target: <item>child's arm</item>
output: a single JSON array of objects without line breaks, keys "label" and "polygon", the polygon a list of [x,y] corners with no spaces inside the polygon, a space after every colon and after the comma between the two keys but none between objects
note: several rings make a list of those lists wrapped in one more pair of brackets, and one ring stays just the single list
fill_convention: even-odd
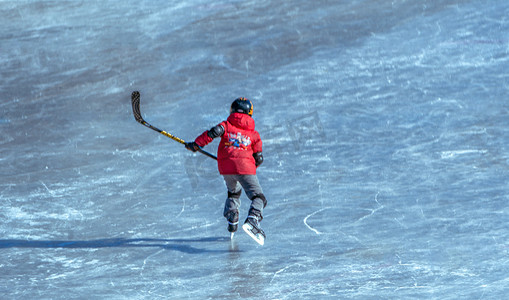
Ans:
[{"label": "child's arm", "polygon": [[225,131],[225,129],[222,123],[220,124],[219,124],[207,131],[204,131],[200,136],[195,139],[196,144],[200,146],[201,147],[203,147],[210,143],[214,138],[219,137],[223,135]]},{"label": "child's arm", "polygon": [[257,131],[254,140],[253,138],[254,141],[252,145],[253,149],[253,155],[255,162],[256,167],[260,166],[263,162],[262,147],[262,141]]},{"label": "child's arm", "polygon": [[205,131],[192,142],[188,143],[185,144],[186,149],[196,152],[198,149],[198,147],[203,147],[210,143],[214,138],[219,137],[223,135],[225,131],[224,122],[213,127],[209,130]]}]

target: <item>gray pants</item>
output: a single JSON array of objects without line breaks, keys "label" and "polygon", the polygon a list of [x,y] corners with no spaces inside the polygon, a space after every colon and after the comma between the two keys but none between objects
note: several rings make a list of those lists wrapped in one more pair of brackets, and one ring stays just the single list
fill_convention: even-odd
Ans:
[{"label": "gray pants", "polygon": [[267,202],[264,195],[256,175],[223,175],[228,191],[228,197],[226,200],[224,210],[224,216],[226,217],[230,211],[238,211],[241,203],[240,198],[242,187],[246,193],[248,198],[252,200],[248,214],[257,216],[261,221],[263,209],[266,206]]}]

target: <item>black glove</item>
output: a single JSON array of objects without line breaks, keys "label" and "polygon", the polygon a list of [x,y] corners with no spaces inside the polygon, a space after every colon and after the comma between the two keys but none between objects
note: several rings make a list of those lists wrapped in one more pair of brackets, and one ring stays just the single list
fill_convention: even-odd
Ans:
[{"label": "black glove", "polygon": [[200,146],[193,141],[193,142],[186,143],[184,144],[186,149],[190,150],[190,151],[194,152],[198,151],[199,148],[200,150]]},{"label": "black glove", "polygon": [[256,167],[260,166],[263,162],[263,157],[262,152],[256,152],[258,153],[254,153],[253,156],[255,160],[255,163]]}]

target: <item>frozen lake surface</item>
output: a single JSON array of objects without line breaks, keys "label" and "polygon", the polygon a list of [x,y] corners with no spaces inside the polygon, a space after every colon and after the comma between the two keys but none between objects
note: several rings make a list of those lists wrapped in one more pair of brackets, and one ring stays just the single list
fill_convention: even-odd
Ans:
[{"label": "frozen lake surface", "polygon": [[[397,1],[315,1],[192,0],[175,1],[0,1],[0,221],[0,299],[505,299],[509,291],[509,6],[507,0]],[[268,238],[262,248],[240,231],[231,242],[222,213],[227,191],[212,159],[185,151],[183,146],[136,123],[131,112],[130,93],[140,90],[142,114],[148,122],[188,141],[226,118],[232,101],[241,95],[254,101],[254,118],[264,143],[264,163],[257,172],[268,201],[262,224]],[[241,221],[246,214],[250,201],[242,195]],[[205,150],[216,153],[217,140]]]}]

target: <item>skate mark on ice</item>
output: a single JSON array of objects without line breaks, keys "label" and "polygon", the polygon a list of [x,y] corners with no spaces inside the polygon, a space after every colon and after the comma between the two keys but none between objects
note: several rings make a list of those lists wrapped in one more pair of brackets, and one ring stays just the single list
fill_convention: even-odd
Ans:
[{"label": "skate mark on ice", "polygon": [[183,202],[181,211],[178,213],[179,214],[174,217],[176,218],[180,217],[183,212],[184,212],[186,203],[185,200],[185,198],[182,199]]},{"label": "skate mark on ice", "polygon": [[39,181],[51,196],[55,196],[55,192],[49,189],[47,185],[42,181]]},{"label": "skate mark on ice", "polygon": [[462,150],[442,151],[441,154],[441,158],[444,159],[451,159],[461,155],[470,154],[484,154],[488,153],[488,150],[484,149],[479,149],[481,150]]},{"label": "skate mark on ice", "polygon": [[286,266],[282,268],[275,272],[272,278],[269,283],[270,285],[278,275],[288,269],[294,266],[303,266],[302,264],[298,262],[299,263],[294,263]]},{"label": "skate mark on ice", "polygon": [[[214,226],[216,226],[223,220],[215,220],[217,221],[207,223],[200,225],[195,225],[188,228],[176,230],[174,231],[169,231],[168,234],[172,235],[191,231],[195,231],[198,229],[202,229]],[[227,238],[228,240],[230,239],[228,238]]]},{"label": "skate mark on ice", "polygon": [[147,264],[147,261],[153,257],[159,255],[159,254],[164,252],[165,250],[166,249],[161,249],[156,252],[149,255],[143,260],[143,265],[141,267],[140,276],[145,279],[147,279],[147,278],[144,274],[145,268]]},{"label": "skate mark on ice", "polygon": [[356,223],[360,222],[367,218],[371,216],[376,212],[384,208],[384,206],[383,205],[379,203],[378,199],[378,195],[381,193],[379,191],[375,196],[375,201],[378,205],[378,207],[374,209],[370,209],[371,213],[360,218],[356,221],[354,222]]},{"label": "skate mark on ice", "polygon": [[310,226],[307,222],[308,219],[316,214],[317,214],[327,209],[329,209],[332,207],[326,207],[312,213],[305,217],[303,221],[307,228],[314,232],[318,235],[323,234],[323,233],[314,228]]}]

